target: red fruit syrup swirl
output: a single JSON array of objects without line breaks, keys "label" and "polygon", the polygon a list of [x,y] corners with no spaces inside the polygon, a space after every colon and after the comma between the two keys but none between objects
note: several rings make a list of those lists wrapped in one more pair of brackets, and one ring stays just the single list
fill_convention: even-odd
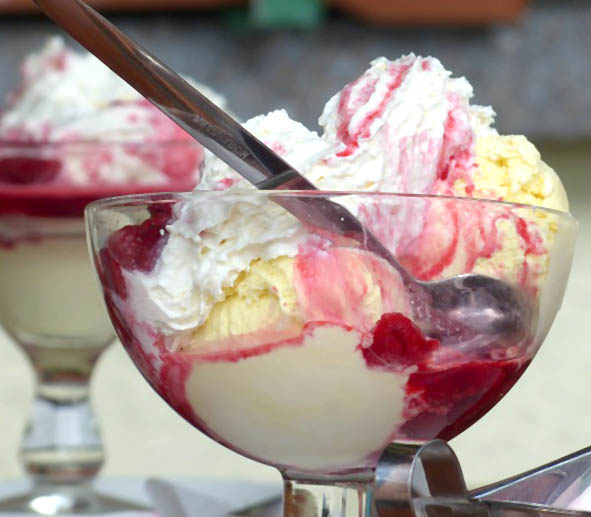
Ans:
[{"label": "red fruit syrup swirl", "polygon": [[57,176],[61,168],[61,163],[57,160],[26,157],[9,157],[0,159],[0,184],[17,185],[26,185],[51,183]]},{"label": "red fruit syrup swirl", "polygon": [[521,358],[506,360],[474,359],[466,357],[464,362],[455,359],[453,364],[439,364],[431,358],[440,346],[438,341],[424,337],[421,332],[411,320],[399,313],[388,313],[383,315],[374,328],[372,345],[362,350],[367,366],[399,372],[415,365],[416,371],[410,374],[405,388],[406,392],[404,413],[406,420],[396,434],[397,438],[428,440],[438,438],[449,440],[470,426],[492,408],[508,391],[521,375],[529,363]]},{"label": "red fruit syrup swirl", "polygon": [[150,207],[150,217],[140,224],[126,226],[111,234],[105,247],[101,249],[96,260],[97,271],[102,285],[109,315],[120,340],[147,380],[159,392],[158,377],[154,365],[155,359],[152,354],[145,351],[136,335],[134,319],[125,303],[128,293],[123,270],[138,270],[146,273],[153,269],[160,253],[168,238],[165,227],[172,219],[172,204],[163,204]]},{"label": "red fruit syrup swirl", "polygon": [[168,238],[165,228],[172,218],[172,204],[149,207],[150,217],[140,224],[125,226],[110,235],[104,248],[100,250],[96,259],[96,268],[108,303],[112,301],[110,296],[115,295],[124,301],[127,297],[127,289],[122,269],[135,270],[147,273],[153,269],[158,257]]},{"label": "red fruit syrup swirl", "polygon": [[438,369],[434,368],[411,374],[406,386],[406,397],[408,405],[406,409],[407,419],[400,430],[401,436],[410,439],[429,439],[438,438],[450,440],[469,427],[495,406],[519,378],[530,362],[522,359],[506,360],[473,360],[450,367]]}]

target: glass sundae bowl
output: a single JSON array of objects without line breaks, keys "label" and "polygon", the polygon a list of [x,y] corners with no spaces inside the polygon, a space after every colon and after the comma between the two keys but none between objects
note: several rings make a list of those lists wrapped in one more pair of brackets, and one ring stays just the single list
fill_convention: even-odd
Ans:
[{"label": "glass sundae bowl", "polygon": [[[32,483],[31,492],[0,501],[0,510],[34,512],[43,514],[94,513],[137,507],[132,504],[96,494],[90,485],[103,464],[105,456],[98,425],[92,410],[89,397],[89,381],[98,358],[115,336],[89,262],[83,215],[87,203],[105,196],[163,188],[159,185],[108,182],[104,179],[149,162],[156,168],[170,152],[184,146],[186,155],[201,156],[202,149],[194,143],[149,144],[78,142],[55,144],[0,142],[0,323],[29,359],[36,376],[37,383],[32,412],[24,433],[20,449],[20,460]],[[95,172],[88,182],[59,181],[67,169],[68,177]],[[188,181],[179,185],[183,190],[189,187]]]},{"label": "glass sundae bowl", "polygon": [[[528,366],[545,337],[560,306],[570,268],[577,222],[566,213],[530,206],[472,199],[398,194],[230,190],[221,192],[199,191],[189,194],[162,194],[113,198],[91,203],[86,209],[87,229],[92,254],[111,320],[121,341],[145,378],[167,403],[195,427],[236,452],[279,469],[285,480],[284,515],[371,515],[371,481],[380,454],[390,442],[422,442],[436,438],[451,439],[478,420],[504,396]],[[472,350],[461,331],[442,346],[436,325],[425,328],[425,319],[417,317],[417,302],[394,268],[345,234],[336,234],[298,219],[282,208],[290,198],[327,198],[348,208],[413,277],[432,282],[473,272],[509,283],[531,301],[530,318],[521,331]]]}]

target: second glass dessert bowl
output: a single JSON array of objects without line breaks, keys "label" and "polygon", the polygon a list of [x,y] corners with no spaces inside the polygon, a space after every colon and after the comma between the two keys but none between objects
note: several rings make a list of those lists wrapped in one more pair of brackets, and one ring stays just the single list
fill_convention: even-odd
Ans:
[{"label": "second glass dessert bowl", "polygon": [[[568,214],[536,207],[473,199],[374,193],[273,192],[234,190],[121,197],[91,203],[87,209],[87,233],[109,314],[123,345],[152,387],[185,419],[220,443],[252,459],[277,467],[285,478],[285,515],[370,515],[370,486],[377,460],[385,447],[393,441],[420,442],[436,438],[451,439],[475,422],[505,395],[529,364],[548,331],[560,305],[571,265],[577,222]],[[440,345],[436,334],[427,335],[419,326],[412,297],[394,268],[352,239],[301,222],[280,207],[290,197],[326,197],[347,207],[414,277],[425,281],[445,279],[468,273],[484,274],[513,285],[533,301],[527,331],[474,351],[464,346],[460,332],[457,344]]]},{"label": "second glass dessert bowl", "polygon": [[21,463],[31,482],[31,491],[0,501],[0,510],[47,514],[64,513],[101,513],[138,507],[133,504],[96,493],[90,485],[104,462],[105,456],[98,424],[91,407],[89,382],[98,358],[115,337],[95,280],[88,255],[83,215],[87,202],[117,194],[159,190],[166,171],[186,172],[185,176],[171,177],[170,182],[177,181],[179,190],[190,188],[196,181],[196,174],[203,152],[201,147],[192,141],[142,142],[106,142],[78,141],[54,143],[14,142],[0,140],[0,324],[29,359],[36,377],[35,399],[19,452]]}]

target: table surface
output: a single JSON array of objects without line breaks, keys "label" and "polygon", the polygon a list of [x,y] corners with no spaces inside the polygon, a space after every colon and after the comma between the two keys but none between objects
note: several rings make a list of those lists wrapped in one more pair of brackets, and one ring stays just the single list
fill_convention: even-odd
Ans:
[{"label": "table surface", "polygon": [[[146,517],[155,517],[159,515],[166,517],[208,517],[226,515],[237,513],[247,516],[246,509],[254,511],[260,517],[264,516],[275,517],[280,515],[283,487],[279,481],[271,483],[252,482],[241,480],[223,480],[210,478],[180,477],[168,478],[111,477],[99,477],[93,484],[94,491],[102,496],[112,498],[145,508],[146,510],[110,513],[109,516]],[[23,479],[12,479],[0,482],[0,504],[6,499],[28,493],[30,489],[30,483]],[[16,517],[11,513],[0,512],[0,516]],[[179,514],[179,508],[185,509],[187,513]]]}]

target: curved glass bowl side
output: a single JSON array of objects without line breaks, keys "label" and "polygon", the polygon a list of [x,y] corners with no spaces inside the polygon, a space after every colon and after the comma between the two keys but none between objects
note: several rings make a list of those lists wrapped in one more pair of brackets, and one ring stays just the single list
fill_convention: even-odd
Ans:
[{"label": "curved glass bowl side", "polygon": [[[96,202],[87,209],[88,234],[97,270],[115,329],[139,369],[158,393],[187,420],[219,442],[251,458],[285,469],[314,472],[340,472],[373,467],[385,444],[397,440],[450,439],[474,423],[505,395],[534,357],[559,307],[571,263],[576,224],[570,215],[534,207],[478,200],[389,194],[238,192],[240,191],[130,197]],[[326,196],[348,207],[412,275],[424,281],[436,281],[474,272],[509,282],[536,299],[539,310],[528,334],[484,351],[465,349],[462,342],[444,347],[420,330],[408,293],[393,267],[344,235],[335,235],[309,225],[304,226],[270,200],[282,196]],[[192,296],[202,299],[212,276],[230,260],[245,262],[205,313],[188,309],[178,317],[169,311],[179,307],[163,283],[172,270]],[[274,256],[252,255],[253,245],[259,253],[267,245],[274,247]],[[180,263],[170,254],[175,248],[189,250]],[[133,241],[137,248],[121,245]],[[176,269],[167,271],[169,260]]]}]

